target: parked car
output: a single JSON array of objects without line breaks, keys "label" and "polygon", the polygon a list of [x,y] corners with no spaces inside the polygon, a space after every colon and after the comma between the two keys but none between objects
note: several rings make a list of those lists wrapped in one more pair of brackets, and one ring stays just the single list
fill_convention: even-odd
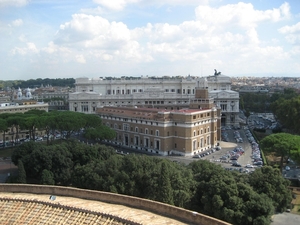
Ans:
[{"label": "parked car", "polygon": [[286,171],[289,171],[290,169],[289,165],[288,167],[287,165],[285,168]]},{"label": "parked car", "polygon": [[253,168],[254,166],[250,164],[248,164],[244,167],[249,168]]},{"label": "parked car", "polygon": [[263,162],[262,161],[258,161],[253,163],[255,165],[263,165]]},{"label": "parked car", "polygon": [[237,167],[241,167],[241,164],[237,163],[239,162],[235,162],[231,165]]}]

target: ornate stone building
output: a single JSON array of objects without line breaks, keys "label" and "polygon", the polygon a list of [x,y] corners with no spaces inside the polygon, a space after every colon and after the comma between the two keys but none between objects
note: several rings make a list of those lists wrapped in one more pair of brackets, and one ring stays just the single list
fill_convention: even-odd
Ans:
[{"label": "ornate stone building", "polygon": [[75,84],[75,92],[69,94],[69,110],[86,113],[96,113],[97,107],[108,106],[132,106],[161,109],[173,110],[177,110],[188,107],[195,94],[196,87],[207,87],[209,92],[209,97],[214,99],[214,103],[222,108],[222,125],[238,125],[239,101],[239,93],[231,90],[231,81],[230,77],[218,74],[206,77],[194,77],[190,76],[184,77],[164,77],[160,78],[154,77],[147,77],[129,78],[129,77],[105,79],[101,78],[92,79],[86,78],[77,78]]}]

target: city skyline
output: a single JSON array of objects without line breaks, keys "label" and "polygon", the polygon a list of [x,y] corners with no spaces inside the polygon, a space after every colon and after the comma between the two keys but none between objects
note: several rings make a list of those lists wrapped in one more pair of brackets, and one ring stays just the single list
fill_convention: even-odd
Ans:
[{"label": "city skyline", "polygon": [[213,75],[215,69],[230,77],[243,76],[273,76],[296,77],[300,75],[300,1],[269,1],[253,0],[247,3],[230,0],[164,0],[160,1],[132,0],[118,0],[110,1],[102,0],[78,1],[64,0],[60,1],[40,0],[0,0],[0,31],[1,37],[0,80],[24,80],[42,78],[113,77],[129,76],[138,77],[142,75],[147,76],[203,76]]}]

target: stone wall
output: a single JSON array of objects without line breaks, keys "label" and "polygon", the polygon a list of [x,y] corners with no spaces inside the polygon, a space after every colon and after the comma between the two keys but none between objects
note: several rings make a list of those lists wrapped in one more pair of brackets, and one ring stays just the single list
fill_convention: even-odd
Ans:
[{"label": "stone wall", "polygon": [[87,190],[69,187],[55,186],[37,185],[15,184],[0,184],[0,192],[13,192],[22,193],[43,194],[72,197],[85,199],[92,200],[96,200],[111,203],[125,205],[130,207],[137,208],[156,213],[163,215],[186,222],[190,224],[213,225],[229,225],[229,223],[198,213],[187,210],[181,208],[158,202],[140,198],[130,196],[122,195],[106,192]]}]

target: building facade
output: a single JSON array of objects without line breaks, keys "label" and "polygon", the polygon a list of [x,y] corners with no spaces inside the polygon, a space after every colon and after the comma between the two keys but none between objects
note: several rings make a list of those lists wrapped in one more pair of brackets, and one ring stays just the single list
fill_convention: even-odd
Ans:
[{"label": "building facade", "polygon": [[220,74],[201,78],[189,76],[185,77],[164,77],[160,78],[154,77],[124,78],[105,79],[99,78],[94,79],[84,78],[80,78],[76,79],[75,88],[75,92],[69,94],[69,110],[72,111],[87,113],[96,113],[97,107],[106,106],[132,106],[171,110],[177,110],[188,107],[191,101],[194,97],[196,88],[203,87],[207,87],[210,97],[214,98],[214,102],[216,106],[227,105],[222,111],[222,125],[238,125],[239,101],[239,96],[238,92],[231,91],[231,78]]},{"label": "building facade", "polygon": [[166,109],[130,107],[126,107],[106,106],[97,108],[97,112],[105,125],[115,130],[116,134],[115,140],[107,141],[112,144],[123,147],[130,148],[142,151],[146,151],[162,155],[169,155],[173,154],[187,156],[197,154],[211,148],[216,147],[220,138],[221,114],[220,109],[216,109],[213,99],[209,98],[207,89],[195,89],[195,97],[190,102],[189,108],[175,109]]}]

